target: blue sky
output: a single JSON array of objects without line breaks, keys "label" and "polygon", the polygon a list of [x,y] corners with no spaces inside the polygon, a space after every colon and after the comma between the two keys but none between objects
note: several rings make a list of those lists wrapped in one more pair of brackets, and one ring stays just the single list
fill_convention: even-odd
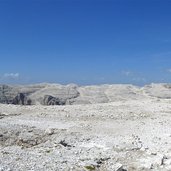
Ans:
[{"label": "blue sky", "polygon": [[82,84],[127,83],[142,85],[154,82],[171,82],[171,0],[74,0],[9,0],[0,0],[0,83],[24,84],[41,82],[72,83]]}]

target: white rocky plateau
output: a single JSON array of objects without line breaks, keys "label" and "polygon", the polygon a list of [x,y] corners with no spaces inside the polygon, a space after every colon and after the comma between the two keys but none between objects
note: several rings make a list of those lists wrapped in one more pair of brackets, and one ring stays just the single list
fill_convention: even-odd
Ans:
[{"label": "white rocky plateau", "polygon": [[[97,171],[171,171],[171,84],[153,84],[142,87],[130,85],[110,85],[86,86],[68,85],[64,86],[56,84],[38,84],[40,85],[20,86],[1,86],[0,101],[6,104],[0,104],[0,171]],[[25,98],[22,102],[21,100],[21,94]],[[7,102],[17,103],[18,105],[11,104]],[[20,96],[16,95],[20,92]]]}]

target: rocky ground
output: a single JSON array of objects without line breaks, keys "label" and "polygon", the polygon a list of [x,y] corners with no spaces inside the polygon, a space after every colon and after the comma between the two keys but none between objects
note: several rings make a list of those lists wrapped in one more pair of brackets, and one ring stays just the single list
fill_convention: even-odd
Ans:
[{"label": "rocky ground", "polygon": [[171,171],[171,99],[152,98],[141,98],[137,100],[130,99],[100,104],[87,104],[59,106],[44,106],[38,105],[28,106],[5,104],[0,104],[0,171],[93,171],[140,171],[142,170],[147,171],[151,170],[158,171]]}]

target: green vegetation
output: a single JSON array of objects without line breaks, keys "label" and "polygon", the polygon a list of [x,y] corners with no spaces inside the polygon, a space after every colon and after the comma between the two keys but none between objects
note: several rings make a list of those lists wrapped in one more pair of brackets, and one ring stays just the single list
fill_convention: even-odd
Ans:
[{"label": "green vegetation", "polygon": [[85,168],[90,171],[91,171],[95,170],[95,166],[85,166]]}]

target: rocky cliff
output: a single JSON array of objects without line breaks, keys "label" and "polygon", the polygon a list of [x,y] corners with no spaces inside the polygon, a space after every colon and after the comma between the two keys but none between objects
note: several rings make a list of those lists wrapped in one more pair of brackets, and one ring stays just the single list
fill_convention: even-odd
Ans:
[{"label": "rocky cliff", "polygon": [[171,98],[171,84],[155,84],[147,85],[143,87],[139,87],[131,85],[117,84],[111,85],[85,86],[78,86],[74,84],[65,85],[55,84],[36,84],[34,85],[26,85],[24,86],[20,85],[16,86],[6,85],[0,85],[0,103],[6,104],[25,105],[35,105],[39,104],[44,105],[62,105],[83,104],[106,103],[121,100],[136,99],[153,98],[162,98],[166,99]]}]

